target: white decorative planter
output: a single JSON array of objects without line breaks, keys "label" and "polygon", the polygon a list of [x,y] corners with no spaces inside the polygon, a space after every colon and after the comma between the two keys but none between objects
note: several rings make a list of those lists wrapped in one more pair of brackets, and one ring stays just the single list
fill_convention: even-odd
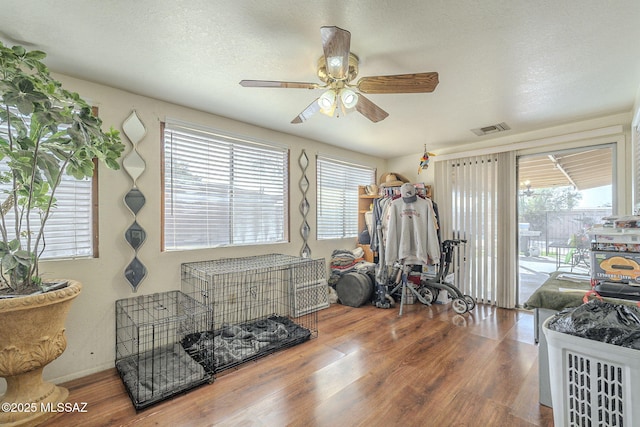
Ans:
[{"label": "white decorative planter", "polygon": [[[67,345],[64,324],[73,300],[79,295],[82,287],[78,281],[70,281],[66,288],[46,293],[9,299],[0,300],[0,376],[5,378],[7,383],[6,393],[0,397],[1,408],[0,413],[0,426],[36,425],[54,414],[46,412],[47,407],[55,408],[57,403],[65,401],[68,396],[68,390],[43,380],[42,373],[44,367],[63,353]],[[8,405],[10,412],[4,411]]]}]

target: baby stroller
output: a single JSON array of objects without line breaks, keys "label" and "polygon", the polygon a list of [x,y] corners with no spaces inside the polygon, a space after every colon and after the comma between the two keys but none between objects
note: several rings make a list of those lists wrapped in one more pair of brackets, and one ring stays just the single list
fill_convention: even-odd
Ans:
[{"label": "baby stroller", "polygon": [[[426,305],[430,305],[437,298],[440,291],[447,291],[452,301],[452,308],[456,313],[461,314],[473,310],[476,304],[475,300],[470,295],[465,295],[454,285],[445,281],[450,270],[453,259],[454,248],[461,244],[465,244],[466,240],[454,239],[442,241],[440,261],[436,275],[432,279],[421,274],[422,266],[405,266],[396,262],[393,270],[389,277],[389,283],[385,286],[378,286],[375,304],[378,308],[389,308],[395,304],[395,299],[402,298],[402,292],[407,290],[414,294],[416,299]],[[419,285],[415,287],[407,282],[415,283],[412,278],[420,276]],[[414,272],[417,268],[421,272]]]}]

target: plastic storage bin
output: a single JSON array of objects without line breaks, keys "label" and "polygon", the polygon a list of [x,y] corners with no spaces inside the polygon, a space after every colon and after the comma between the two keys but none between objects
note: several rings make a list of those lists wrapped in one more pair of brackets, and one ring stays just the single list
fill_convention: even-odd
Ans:
[{"label": "plastic storage bin", "polygon": [[[640,425],[640,400],[637,395],[640,390],[640,351],[633,349],[605,343],[554,331],[547,327],[552,317],[543,322],[543,331],[548,343],[548,352],[552,402],[555,427],[572,426],[591,426],[595,427],[634,426]],[[632,389],[636,389],[636,400],[632,399]]]}]

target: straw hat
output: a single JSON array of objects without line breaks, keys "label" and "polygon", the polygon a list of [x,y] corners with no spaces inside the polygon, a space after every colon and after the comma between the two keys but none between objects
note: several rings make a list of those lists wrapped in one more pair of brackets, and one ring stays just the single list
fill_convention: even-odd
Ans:
[{"label": "straw hat", "polygon": [[408,183],[411,181],[399,173],[389,172],[384,174],[380,177],[379,184],[382,187],[396,187],[400,186],[404,183]]}]

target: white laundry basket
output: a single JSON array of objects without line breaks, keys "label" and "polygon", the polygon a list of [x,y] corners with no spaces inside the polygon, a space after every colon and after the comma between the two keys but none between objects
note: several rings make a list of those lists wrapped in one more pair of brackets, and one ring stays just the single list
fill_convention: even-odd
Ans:
[{"label": "white laundry basket", "polygon": [[[566,334],[549,329],[548,324],[554,317],[552,316],[543,323],[543,331],[547,339],[552,402],[555,427],[574,426],[613,427],[640,426],[640,351]],[[631,391],[636,389],[634,401]]]}]

